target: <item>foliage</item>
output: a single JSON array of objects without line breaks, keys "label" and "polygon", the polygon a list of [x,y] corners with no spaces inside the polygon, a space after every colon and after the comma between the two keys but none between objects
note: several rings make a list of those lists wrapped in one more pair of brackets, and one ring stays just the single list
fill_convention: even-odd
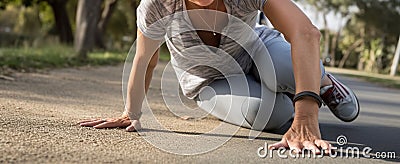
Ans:
[{"label": "foliage", "polygon": [[0,27],[7,28],[9,32],[13,32],[17,34],[26,35],[30,35],[37,34],[41,27],[39,16],[37,8],[27,8],[14,5],[10,5],[0,13]]},{"label": "foliage", "polygon": [[[88,54],[88,61],[82,61],[76,58],[74,48],[60,44],[54,36],[58,35],[55,12],[58,9],[53,6],[55,2],[59,2],[64,0],[0,0],[0,39],[0,65],[4,68],[10,68],[20,70],[63,67],[85,65],[87,64],[92,65],[114,64],[124,61],[126,54],[135,38],[136,32],[136,11],[134,8],[139,4],[139,0],[120,1],[107,24],[104,33],[103,33],[107,49],[112,51],[94,49],[94,52]],[[71,30],[75,31],[76,10],[78,4],[78,0],[65,0],[66,4],[65,5],[67,17],[71,23]],[[166,60],[170,59],[168,53],[163,53],[160,58]],[[14,48],[4,48],[6,47],[16,47]]]},{"label": "foliage", "polygon": [[[80,60],[74,55],[74,51],[72,47],[61,45],[49,45],[41,47],[33,48],[28,47],[24,48],[21,47],[17,48],[0,48],[0,69],[0,75],[4,69],[10,69],[22,71],[35,71],[39,69],[59,68],[80,66],[84,66],[88,65],[92,66],[105,65],[112,65],[119,64],[125,61],[128,52],[122,51],[96,51],[88,54],[88,59],[84,61]],[[161,51],[160,56],[160,61],[168,61],[170,58],[169,53],[165,51]]]},{"label": "foliage", "polygon": [[124,61],[127,53],[121,52],[96,52],[90,53],[86,61],[82,61],[77,58],[73,55],[74,51],[71,47],[60,45],[46,45],[48,46],[33,48],[29,47],[23,48],[0,48],[0,65],[4,68],[9,68],[17,70],[22,70],[29,71],[37,69],[50,68],[58,68],[75,66],[92,65],[105,65],[116,64],[120,63]]},{"label": "foliage", "polygon": [[324,13],[331,12],[339,14],[344,18],[348,19],[347,23],[343,29],[343,33],[339,39],[339,45],[341,60],[338,66],[345,66],[356,67],[361,70],[376,72],[386,73],[391,62],[391,59],[394,53],[394,47],[397,43],[397,39],[400,33],[399,28],[400,30],[400,0],[327,0],[300,0],[298,1],[306,2],[311,5],[319,11]]},{"label": "foliage", "polygon": [[[320,13],[325,14],[332,12],[342,16],[347,22],[339,34],[327,29],[321,30],[325,35],[321,47],[325,53],[329,51],[325,50],[330,47],[334,57],[334,60],[338,59],[336,65],[355,68],[375,72],[386,72],[391,62],[400,30],[400,0],[297,0],[297,1],[309,4],[315,8]],[[51,38],[58,34],[58,28],[55,23],[57,19],[54,14],[55,7],[50,6],[56,2],[66,2],[65,6],[67,15],[66,19],[70,21],[72,31],[75,31],[75,22],[77,5],[78,0],[0,0],[0,46],[22,47],[29,47],[27,48],[18,49],[11,48],[7,50],[3,48],[0,52],[8,54],[7,59],[12,58],[10,54],[15,54],[15,59],[23,59],[22,54],[30,57],[39,56],[39,48],[28,48],[30,47],[37,47],[47,43],[42,41]],[[104,41],[106,49],[127,52],[135,38],[136,32],[136,8],[140,1],[138,0],[127,0],[123,1],[118,1],[117,5],[106,26],[105,30],[100,34],[104,36]],[[59,45],[57,49],[65,49],[58,55],[63,59],[70,59],[73,64],[73,49],[68,47],[60,48]],[[48,55],[52,58],[48,48],[44,47],[43,55]],[[30,65],[36,65],[27,60],[22,60]],[[60,64],[48,62],[48,66]],[[17,68],[24,66],[14,66]],[[164,56],[168,59],[168,55]],[[102,7],[104,8],[105,2]]]}]

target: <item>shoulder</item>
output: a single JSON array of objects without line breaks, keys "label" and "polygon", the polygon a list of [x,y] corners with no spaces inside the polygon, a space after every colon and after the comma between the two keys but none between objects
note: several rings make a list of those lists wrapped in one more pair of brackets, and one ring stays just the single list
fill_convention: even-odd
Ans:
[{"label": "shoulder", "polygon": [[234,5],[237,8],[244,11],[249,12],[257,11],[258,10],[262,10],[267,0],[227,0],[232,4],[230,5]]},{"label": "shoulder", "polygon": [[175,12],[176,7],[179,0],[142,0],[139,5],[137,10],[139,15],[142,14],[146,15],[150,13],[155,14],[156,14],[161,17],[164,17]]}]

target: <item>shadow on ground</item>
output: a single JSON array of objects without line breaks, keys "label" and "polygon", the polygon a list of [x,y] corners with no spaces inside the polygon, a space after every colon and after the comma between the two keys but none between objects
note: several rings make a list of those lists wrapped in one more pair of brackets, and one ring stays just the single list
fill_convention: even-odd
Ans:
[{"label": "shadow on ground", "polygon": [[[366,147],[373,148],[370,152],[372,158],[375,158],[376,153],[381,152],[379,153],[386,152],[384,153],[393,152],[400,152],[399,136],[400,132],[400,128],[384,126],[369,125],[359,125],[345,126],[337,124],[331,124],[321,123],[320,126],[321,132],[325,139],[332,142],[335,147],[343,147],[343,149],[350,147],[357,147],[360,151],[358,155],[363,158],[362,150]],[[336,134],[340,134],[346,136],[348,143],[342,146],[338,145],[336,142],[338,135]],[[396,153],[397,158],[393,159],[383,159],[383,160],[400,162],[400,159]],[[351,154],[348,155],[352,156]]]}]

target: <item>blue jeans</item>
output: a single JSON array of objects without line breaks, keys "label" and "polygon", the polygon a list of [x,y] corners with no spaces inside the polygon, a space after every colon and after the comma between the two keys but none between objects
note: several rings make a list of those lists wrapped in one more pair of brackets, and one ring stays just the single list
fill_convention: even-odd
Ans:
[{"label": "blue jeans", "polygon": [[[276,83],[272,84],[266,75],[268,70],[259,70],[254,67],[252,73],[246,75],[246,80],[249,87],[232,87],[232,83],[240,81],[242,77],[235,76],[213,81],[210,85],[202,89],[196,100],[199,107],[216,117],[224,121],[237,125],[258,130],[270,130],[279,129],[293,117],[294,111],[294,107],[292,101],[284,92],[295,93],[295,82],[292,63],[291,52],[291,45],[280,36],[264,42],[272,60],[275,69],[276,79]],[[325,71],[321,61],[320,65],[322,74],[321,78],[325,76]],[[272,113],[259,116],[256,115],[259,113]],[[254,57],[256,61],[258,56],[268,54],[259,54]],[[267,62],[261,62],[261,64],[267,64]]]}]

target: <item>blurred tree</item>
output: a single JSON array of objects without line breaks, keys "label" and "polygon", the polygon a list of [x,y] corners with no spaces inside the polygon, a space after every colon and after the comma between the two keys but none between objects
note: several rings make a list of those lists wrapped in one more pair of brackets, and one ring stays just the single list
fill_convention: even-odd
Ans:
[{"label": "blurred tree", "polygon": [[101,16],[97,25],[97,28],[95,36],[95,43],[96,47],[104,49],[106,49],[106,47],[104,41],[104,34],[108,23],[116,7],[116,5],[118,1],[116,0],[105,0],[105,2],[104,7],[102,11]]},{"label": "blurred tree", "polygon": [[137,6],[140,2],[136,0],[131,0],[129,1],[122,1],[118,2],[116,9],[111,18],[107,28],[107,36],[109,39],[108,45],[113,45],[114,48],[128,50],[136,37],[136,10]]},{"label": "blurred tree", "polygon": [[39,20],[39,16],[37,8],[30,8],[19,6],[13,4],[9,4],[4,10],[0,11],[0,46],[21,46],[23,45],[28,46],[32,44],[35,38],[42,34],[38,32],[42,28]]},{"label": "blurred tree", "polygon": [[354,2],[359,11],[355,13],[352,19],[364,25],[365,33],[361,38],[362,38],[364,42],[362,46],[361,46],[364,50],[360,56],[358,64],[358,69],[363,70],[375,72],[386,73],[389,71],[390,64],[393,57],[394,52],[398,37],[400,33],[399,28],[400,30],[400,0],[381,0],[377,1],[363,0],[359,0]]},{"label": "blurred tree", "polygon": [[138,0],[121,1],[113,0],[103,0],[101,15],[97,24],[95,44],[95,48],[106,49],[111,49],[109,48],[120,50],[129,50],[132,43],[136,37],[136,8],[140,1]]},{"label": "blurred tree", "polygon": [[396,50],[392,63],[390,74],[391,76],[395,76],[397,72],[400,60],[400,35],[399,38],[398,44],[396,48]]},{"label": "blurred tree", "polygon": [[40,24],[39,15],[37,10],[33,8],[28,8],[22,7],[20,10],[20,12],[18,17],[16,20],[12,20],[16,22],[16,23],[14,27],[14,32],[32,37],[36,37],[40,34],[37,33],[37,31],[40,31]]},{"label": "blurred tree", "polygon": [[[338,31],[335,32],[328,28],[329,26],[329,21],[327,18],[328,14],[333,12],[340,15],[342,19],[348,19],[347,17],[349,14],[349,8],[352,4],[352,2],[348,0],[295,0],[297,1],[311,5],[316,11],[316,15],[321,14],[322,18],[323,18],[324,30],[322,30],[323,36],[322,58],[326,61],[325,62],[330,64],[330,66],[336,66],[336,55],[339,39],[341,35],[342,31],[342,25],[339,25]],[[338,21],[341,22],[342,20]]]},{"label": "blurred tree", "polygon": [[305,2],[309,4],[314,7],[314,8],[317,12],[318,13],[322,14],[323,21],[324,25],[324,30],[322,31],[323,35],[323,45],[324,43],[322,57],[325,60],[330,57],[328,56],[330,45],[330,32],[328,28],[328,23],[327,16],[329,13],[331,9],[330,2],[325,0],[296,0],[304,3]]},{"label": "blurred tree", "polygon": [[[353,27],[349,27],[354,29],[352,30],[359,30],[359,33],[355,32],[349,32],[349,29],[345,31],[345,38],[344,36],[342,40],[340,46],[343,51],[342,52],[343,55],[341,60],[340,61],[338,66],[339,68],[343,68],[348,60],[351,54],[355,52],[359,53],[363,50],[359,48],[364,44],[364,42],[365,28],[361,27],[358,28]],[[361,24],[357,24],[354,26],[356,26]]]},{"label": "blurred tree", "polygon": [[[128,20],[131,9],[129,6],[129,1],[105,0],[98,0],[99,3],[93,4],[89,6],[78,0],[78,8],[76,18],[76,36],[75,47],[80,57],[85,58],[87,51],[89,51],[95,47],[97,48],[106,49],[111,46],[106,45],[105,39],[107,39],[108,43],[113,40],[121,40],[121,38],[127,34],[127,29],[129,29]],[[80,26],[80,24],[87,24],[91,24],[85,27]],[[92,33],[94,30],[94,34]]]},{"label": "blurred tree", "polygon": [[130,6],[132,10],[130,11],[133,11],[132,14],[134,22],[133,23],[133,30],[134,36],[132,37],[136,39],[137,28],[136,21],[137,17],[136,13],[137,14],[136,12],[137,8],[140,3],[140,0],[131,0],[130,3],[131,3]]},{"label": "blurred tree", "polygon": [[334,0],[330,1],[327,1],[330,3],[328,3],[330,10],[334,12],[335,14],[339,16],[339,18],[338,22],[339,22],[337,31],[333,33],[333,35],[330,48],[329,56],[331,60],[330,62],[330,66],[335,67],[337,64],[337,59],[336,54],[338,50],[338,47],[340,39],[342,35],[343,30],[343,26],[342,22],[345,21],[349,20],[349,17],[351,12],[352,2],[348,0]]},{"label": "blurred tree", "polygon": [[73,42],[73,36],[71,27],[71,23],[70,23],[68,14],[66,9],[66,5],[68,1],[69,0],[42,0],[48,3],[51,7],[53,11],[56,25],[57,32],[62,43],[72,44]]},{"label": "blurred tree", "polygon": [[0,17],[0,27],[4,28],[8,28],[6,29],[2,29],[2,31],[12,32],[11,31],[11,29],[17,25],[15,24],[19,23],[15,20],[17,20],[20,13],[18,9],[14,6],[9,6],[8,8],[4,8],[4,11],[1,12]]},{"label": "blurred tree", "polygon": [[94,45],[95,45],[95,36],[97,29],[98,20],[100,19],[100,15],[102,2],[101,0],[79,0],[78,5],[76,17],[76,21],[75,44],[75,49],[79,58],[83,60],[87,60],[87,53],[92,50]]},{"label": "blurred tree", "polygon": [[[325,1],[321,0],[300,0],[298,1],[306,2],[311,5],[324,14],[326,14],[326,11],[339,14],[348,21],[343,30],[341,28],[333,38],[331,46],[330,55],[335,62],[335,47],[339,46],[342,57],[339,63],[339,67],[344,67],[348,64],[357,66],[358,69],[376,72],[385,72],[390,64],[392,56],[397,40],[397,36],[399,36],[400,23],[400,0],[357,0],[353,1],[345,0],[329,0]],[[352,55],[359,56],[357,57],[352,57]],[[348,61],[351,59],[356,61]]]},{"label": "blurred tree", "polygon": [[39,4],[43,2],[47,4],[51,7],[53,12],[56,25],[57,32],[59,36],[59,38],[62,43],[66,43],[69,44],[73,42],[73,38],[70,21],[66,10],[66,5],[68,1],[69,0],[0,0],[0,9],[4,9],[10,3],[23,5],[26,6],[31,6],[35,4]]},{"label": "blurred tree", "polygon": [[2,10],[6,8],[9,3],[13,1],[11,0],[0,0],[0,9],[2,9]]}]

